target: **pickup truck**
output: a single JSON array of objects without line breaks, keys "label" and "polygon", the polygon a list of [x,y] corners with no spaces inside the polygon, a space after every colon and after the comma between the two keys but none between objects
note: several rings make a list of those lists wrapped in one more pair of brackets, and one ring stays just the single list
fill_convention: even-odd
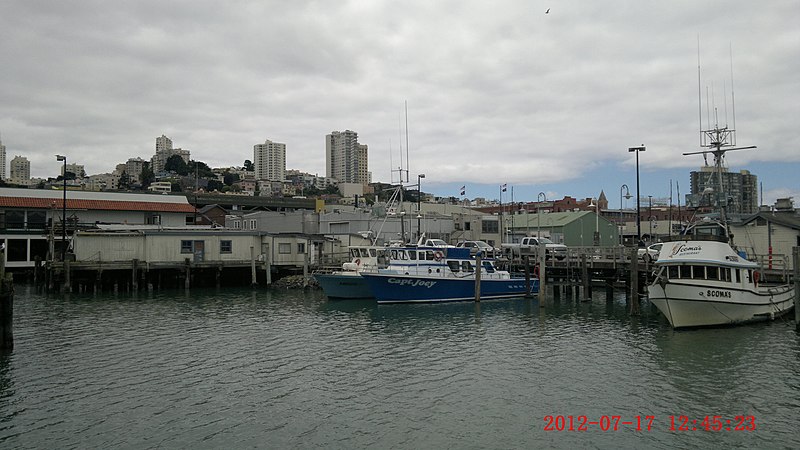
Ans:
[{"label": "pickup truck", "polygon": [[562,244],[556,244],[547,238],[541,237],[523,237],[519,243],[503,243],[502,247],[505,253],[511,256],[537,255],[540,244],[544,245],[546,259],[550,259],[554,257],[559,260],[565,259],[567,255],[567,247]]}]

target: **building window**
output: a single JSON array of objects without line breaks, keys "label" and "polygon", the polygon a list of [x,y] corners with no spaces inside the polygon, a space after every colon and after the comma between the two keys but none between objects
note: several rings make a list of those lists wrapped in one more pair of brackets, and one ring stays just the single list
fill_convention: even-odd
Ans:
[{"label": "building window", "polygon": [[161,216],[158,214],[151,214],[147,216],[146,223],[152,225],[160,225],[161,223]]},{"label": "building window", "polygon": [[230,240],[224,240],[220,241],[220,253],[232,253],[232,241]]},{"label": "building window", "polygon": [[187,215],[185,219],[185,224],[187,225],[191,225],[195,224],[195,217],[192,215]]},{"label": "building window", "polygon": [[498,233],[499,231],[499,222],[494,220],[483,220],[482,223],[482,233]]},{"label": "building window", "polygon": [[28,243],[27,239],[7,239],[8,247],[6,253],[7,261],[12,262],[20,262],[28,260],[28,253],[27,249]]},{"label": "building window", "polygon": [[250,228],[251,230],[255,230],[256,229],[257,221],[256,219],[251,219],[250,222]]},{"label": "building window", "polygon": [[289,243],[279,243],[278,250],[279,254],[291,254],[291,244]]},{"label": "building window", "polygon": [[181,253],[193,253],[193,249],[192,242],[191,240],[181,240]]},{"label": "building window", "polygon": [[47,221],[46,214],[44,211],[27,211],[27,228],[32,229],[45,229]]},{"label": "building window", "polygon": [[306,252],[305,247],[306,249],[306,244],[304,243],[298,243],[297,246],[298,254],[303,254]]}]

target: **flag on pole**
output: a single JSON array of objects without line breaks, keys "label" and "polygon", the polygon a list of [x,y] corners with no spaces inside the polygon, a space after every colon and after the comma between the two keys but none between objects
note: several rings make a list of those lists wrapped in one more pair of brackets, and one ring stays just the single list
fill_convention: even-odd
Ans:
[{"label": "flag on pole", "polygon": [[460,189],[460,195],[463,196],[465,195],[465,186],[462,186]]},{"label": "flag on pole", "polygon": [[501,185],[502,190],[500,191],[505,192],[507,191],[507,183],[503,183],[505,184]]}]

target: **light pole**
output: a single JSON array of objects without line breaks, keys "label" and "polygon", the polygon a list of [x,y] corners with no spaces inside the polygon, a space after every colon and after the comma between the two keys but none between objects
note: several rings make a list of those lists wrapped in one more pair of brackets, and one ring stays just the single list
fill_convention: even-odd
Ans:
[{"label": "light pole", "polygon": [[597,202],[593,198],[589,206],[591,207],[594,206],[596,211],[596,229],[594,233],[593,240],[593,245],[595,246],[599,246],[599,201]]},{"label": "light pole", "polygon": [[650,224],[648,239],[649,239],[649,243],[653,243],[652,234],[653,217],[652,214],[652,195],[648,195],[649,202],[648,203],[648,213]]},{"label": "light pole", "polygon": [[62,155],[56,155],[57,161],[63,161],[63,174],[62,172],[63,186],[62,213],[62,251],[61,249],[62,262],[66,260],[66,171],[67,157]]},{"label": "light pole", "polygon": [[418,212],[417,216],[418,222],[417,234],[418,240],[420,239],[422,234],[421,231],[421,179],[425,178],[425,174],[419,174],[418,177],[418,185],[417,183],[418,189],[417,200]]},{"label": "light pole", "polygon": [[620,189],[620,231],[619,242],[621,246],[624,244],[623,235],[624,218],[623,217],[623,188],[626,192],[625,199],[629,199],[631,196],[628,186],[625,184],[623,184]]},{"label": "light pole", "polygon": [[541,205],[542,199],[541,201],[542,197],[546,203],[547,200],[546,195],[544,192],[540,192],[537,197],[537,239],[540,238],[540,219]]},{"label": "light pole", "polygon": [[640,208],[640,190],[639,167],[639,152],[643,152],[646,149],[644,145],[637,147],[631,147],[627,150],[630,152],[635,152],[636,156],[636,169],[637,209],[636,213],[637,229],[637,246],[641,241],[641,231]]}]

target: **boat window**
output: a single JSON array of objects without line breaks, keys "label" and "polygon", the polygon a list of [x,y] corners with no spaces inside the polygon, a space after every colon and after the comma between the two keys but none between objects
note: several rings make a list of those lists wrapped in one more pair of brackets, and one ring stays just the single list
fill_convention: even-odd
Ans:
[{"label": "boat window", "polygon": [[495,271],[495,269],[491,263],[492,262],[487,261],[483,261],[482,264],[484,268],[487,273],[494,273]]},{"label": "boat window", "polygon": [[705,279],[705,266],[692,266],[692,277],[690,278],[697,279]]},{"label": "boat window", "polygon": [[748,269],[746,272],[746,282],[748,283],[752,283],[752,270]]},{"label": "boat window", "polygon": [[707,279],[712,280],[719,280],[719,268],[715,266],[710,266],[706,267],[706,273]]},{"label": "boat window", "polygon": [[452,272],[457,273],[460,271],[459,264],[459,262],[458,261],[450,260],[446,262]]},{"label": "boat window", "polygon": [[398,252],[402,260],[407,260],[409,259],[407,251],[400,251]]},{"label": "boat window", "polygon": [[416,260],[416,258],[417,252],[414,250],[410,250],[409,252],[408,250],[409,259],[412,260]]},{"label": "boat window", "polygon": [[731,269],[729,268],[722,268],[721,267],[720,272],[721,277],[720,278],[722,281],[729,282],[731,281]]},{"label": "boat window", "polygon": [[398,254],[396,249],[393,249],[390,251],[391,255],[391,259],[394,260],[398,260]]},{"label": "boat window", "polygon": [[377,253],[376,249],[369,249],[370,256],[372,257],[376,257],[376,253]]},{"label": "boat window", "polygon": [[358,258],[358,249],[352,248],[351,247],[350,252],[351,258]]},{"label": "boat window", "polygon": [[691,266],[687,265],[683,265],[681,266],[680,267],[680,278],[685,279],[690,279],[692,278],[691,271]]},{"label": "boat window", "polygon": [[426,260],[432,261],[436,258],[434,258],[434,254],[432,250],[427,250],[426,253]]},{"label": "boat window", "polygon": [[735,269],[735,282],[738,284],[742,283],[741,282],[741,280],[740,269],[736,268],[738,269]]},{"label": "boat window", "polygon": [[475,270],[474,269],[470,261],[462,261],[462,271],[467,272],[472,272]]},{"label": "boat window", "polygon": [[668,266],[668,278],[671,279],[676,279],[680,278],[679,271],[679,266]]}]

